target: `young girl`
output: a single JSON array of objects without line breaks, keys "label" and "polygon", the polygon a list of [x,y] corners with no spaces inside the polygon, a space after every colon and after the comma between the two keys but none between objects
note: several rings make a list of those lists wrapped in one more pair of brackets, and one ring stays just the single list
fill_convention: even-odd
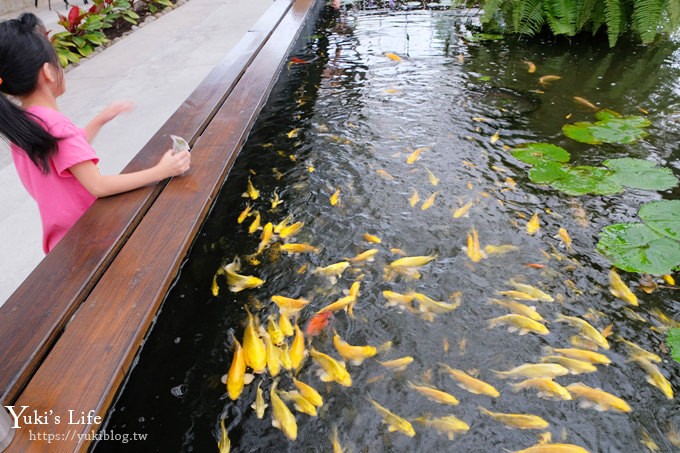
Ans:
[{"label": "young girl", "polygon": [[[100,174],[97,165],[98,159],[90,143],[102,126],[123,112],[131,109],[131,104],[124,102],[110,105],[82,129],[77,128],[68,118],[58,111],[56,100],[65,91],[64,74],[55,51],[47,37],[45,28],[35,15],[27,13],[17,18],[0,23],[0,134],[10,142],[13,159],[21,181],[31,196],[37,201],[43,226],[43,251],[49,252],[97,198],[125,192],[181,174],[190,168],[190,154],[186,151],[175,154],[169,149],[155,166],[138,172],[106,176]],[[6,96],[12,95],[21,103],[19,107]]]}]

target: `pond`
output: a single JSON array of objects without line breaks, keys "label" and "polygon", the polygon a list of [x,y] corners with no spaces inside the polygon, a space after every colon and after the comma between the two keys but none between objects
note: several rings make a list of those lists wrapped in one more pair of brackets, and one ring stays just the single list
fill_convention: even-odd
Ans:
[{"label": "pond", "polygon": [[[639,274],[618,272],[641,302],[634,307],[609,292],[610,263],[595,250],[601,229],[616,222],[637,221],[637,210],[645,201],[679,199],[679,188],[663,191],[627,189],[621,194],[572,196],[528,179],[529,166],[512,157],[512,148],[527,142],[547,142],[567,148],[575,165],[599,165],[608,158],[633,157],[650,160],[680,175],[680,46],[672,40],[648,47],[623,45],[611,51],[604,43],[559,40],[540,42],[481,39],[465,23],[476,11],[355,3],[324,11],[313,34],[292,55],[207,219],[105,424],[110,433],[148,433],[147,442],[126,444],[125,451],[216,451],[224,418],[233,451],[331,451],[334,432],[346,452],[423,451],[502,452],[525,449],[544,439],[578,445],[593,452],[679,451],[680,404],[647,381],[648,369],[630,360],[632,348],[624,339],[663,358],[656,366],[677,393],[680,389],[680,364],[674,362],[664,344],[665,330],[680,321],[678,289],[657,279],[659,286],[651,295],[641,291]],[[270,298],[275,295],[309,300],[296,321],[303,330],[317,311],[346,295],[354,282],[361,282],[352,315],[338,310],[316,337],[305,335],[309,347],[339,359],[332,341],[335,333],[352,345],[374,345],[379,353],[358,365],[347,364],[352,386],[319,380],[319,364],[308,356],[295,376],[317,389],[325,401],[315,417],[296,412],[297,441],[289,441],[272,423],[270,392],[274,379],[267,373],[257,375],[235,402],[229,398],[222,380],[232,361],[235,337],[242,341],[248,308],[263,325],[280,311]],[[630,413],[587,407],[571,385],[573,400],[547,399],[498,373],[557,354],[549,348],[571,348],[591,346],[611,361],[585,373],[555,377],[562,386],[581,382],[619,397],[631,407]],[[595,121],[593,109],[574,97],[628,115],[643,115],[651,121],[646,139],[630,145],[588,145],[566,138],[561,126],[578,121]],[[538,287],[554,301],[528,301],[544,319],[546,332],[510,332],[505,319],[490,321],[510,313],[507,303],[522,283]],[[287,254],[278,236],[254,258],[263,231],[248,232],[258,211],[261,225],[304,222],[304,226],[284,242],[311,244],[317,251]],[[240,273],[264,279],[263,286],[231,293],[222,268],[238,257],[242,263]],[[539,415],[549,426],[538,429],[514,429],[486,412]],[[372,400],[413,424],[415,436],[390,431]],[[377,249],[371,260],[354,260],[335,282],[314,270]],[[463,384],[446,370],[448,365],[497,388],[500,396],[472,393],[474,384]],[[468,425],[452,438],[421,421],[453,415]],[[588,343],[572,317],[580,318],[607,335],[608,350]],[[405,255],[435,257],[416,270],[392,269],[389,264]],[[407,306],[387,304],[385,290],[405,295],[419,293],[447,305],[434,305],[421,296]],[[426,385],[455,395],[458,405],[439,404],[420,393]],[[480,246],[513,246],[472,261],[475,230]],[[261,420],[251,408],[259,385],[269,406]],[[293,391],[292,372],[279,373],[277,390]],[[95,452],[121,451],[119,442],[98,442]],[[408,356],[413,361],[399,370],[381,363]],[[536,212],[540,229],[529,235],[526,226]],[[245,197],[249,180],[260,195],[256,200]],[[569,248],[558,234],[563,227],[573,241]],[[239,224],[236,220],[249,204],[252,214]]]}]

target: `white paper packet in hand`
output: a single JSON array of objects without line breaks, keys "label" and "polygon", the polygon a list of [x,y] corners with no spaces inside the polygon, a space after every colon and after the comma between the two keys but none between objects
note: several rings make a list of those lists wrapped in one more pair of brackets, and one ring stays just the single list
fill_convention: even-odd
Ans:
[{"label": "white paper packet in hand", "polygon": [[179,136],[174,135],[170,135],[171,140],[172,138],[173,146],[173,154],[176,154],[182,151],[189,151],[190,147],[187,141],[183,138]]}]

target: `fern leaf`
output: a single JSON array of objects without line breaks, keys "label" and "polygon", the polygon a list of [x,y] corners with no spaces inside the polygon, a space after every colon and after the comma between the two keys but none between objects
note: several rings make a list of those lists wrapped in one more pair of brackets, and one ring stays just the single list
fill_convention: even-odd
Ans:
[{"label": "fern leaf", "polygon": [[503,1],[504,0],[485,0],[483,8],[483,14],[481,20],[482,24],[489,23],[498,12]]},{"label": "fern leaf", "polygon": [[610,47],[614,47],[619,37],[623,30],[623,14],[621,0],[604,0],[605,4],[605,21],[607,28],[608,39]]},{"label": "fern leaf", "polygon": [[575,0],[546,0],[544,3],[544,12],[546,19],[546,21],[555,35],[563,34],[569,36],[573,36],[576,32],[576,24],[577,6]]},{"label": "fern leaf", "polygon": [[632,17],[633,28],[640,36],[644,44],[649,43],[653,41],[657,34],[661,17],[663,13],[665,0],[634,0],[634,9]]},{"label": "fern leaf", "polygon": [[599,0],[577,0],[576,11],[576,19],[575,26],[577,33],[583,30],[585,26],[592,18],[596,10],[597,3],[600,3]]},{"label": "fern leaf", "polygon": [[513,0],[513,27],[515,33],[532,36],[539,32],[544,24],[545,20],[542,9],[542,0]]}]

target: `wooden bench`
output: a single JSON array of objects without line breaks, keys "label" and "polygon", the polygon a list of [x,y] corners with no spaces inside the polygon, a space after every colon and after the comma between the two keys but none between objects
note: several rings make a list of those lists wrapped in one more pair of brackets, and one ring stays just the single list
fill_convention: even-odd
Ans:
[{"label": "wooden bench", "polygon": [[[169,133],[184,136],[192,145],[192,168],[186,176],[119,196],[98,200],[57,246],[30,275],[0,310],[0,363],[0,385],[3,405],[29,406],[28,411],[50,412],[66,420],[69,414],[93,413],[103,418],[180,266],[201,224],[271,90],[287,55],[311,10],[315,0],[277,0],[240,42],[209,75],[123,171],[128,172],[144,168],[156,162],[167,147]],[[34,428],[69,439],[50,443],[30,439],[28,429],[17,430],[15,438],[8,451],[85,451],[90,441],[77,435],[96,432],[99,426],[92,422],[74,426],[63,422]]]}]

